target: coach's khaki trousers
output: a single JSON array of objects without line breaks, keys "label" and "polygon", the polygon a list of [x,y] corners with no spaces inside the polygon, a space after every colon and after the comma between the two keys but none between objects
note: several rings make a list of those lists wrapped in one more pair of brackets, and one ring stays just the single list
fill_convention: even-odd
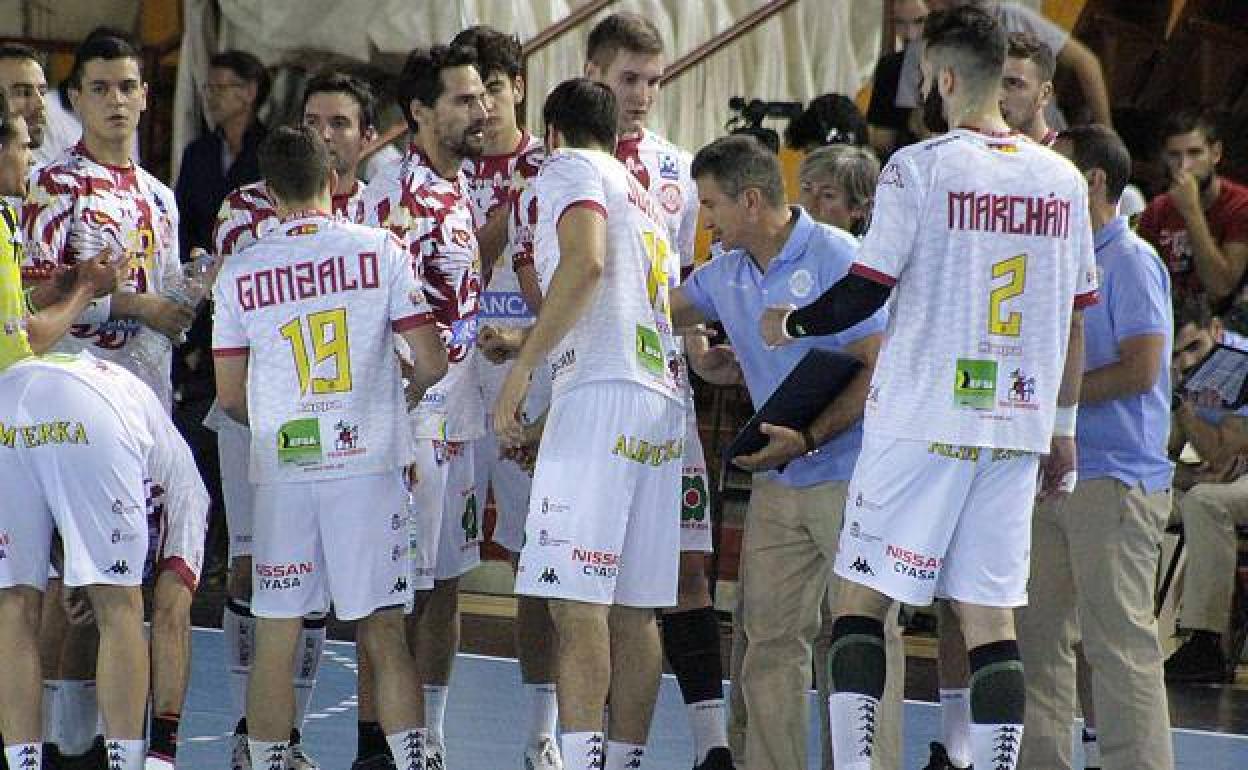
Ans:
[{"label": "coach's khaki trousers", "polygon": [[1204,630],[1225,634],[1228,626],[1234,585],[1236,561],[1236,526],[1248,524],[1248,475],[1233,482],[1198,484],[1177,500],[1177,507],[1183,524],[1187,557],[1180,606],[1180,626],[1185,629]]},{"label": "coach's khaki trousers", "polygon": [[[812,646],[820,630],[821,610],[840,533],[848,483],[826,483],[804,488],[789,487],[756,475],[745,525],[739,575],[739,604],[734,619],[734,641],[731,667],[733,684],[729,725],[730,740],[738,766],[754,770],[790,770],[807,768],[807,691],[810,685]],[[880,711],[873,767],[894,770],[900,759],[901,696],[904,679],[904,651],[894,610],[887,625],[888,681]],[[835,594],[837,581],[834,577],[831,592]]]},{"label": "coach's khaki trousers", "polygon": [[1173,770],[1173,758],[1163,662],[1154,613],[1154,594],[1161,539],[1169,511],[1170,491],[1150,494],[1112,479],[1082,480],[1064,504],[1037,506],[1033,519],[1029,605],[1016,613],[1026,682],[1026,716],[1019,770],[1069,770],[1071,766],[1072,724],[1075,711],[1075,662],[1071,644],[1080,638],[1091,672],[1102,764],[1105,770]]}]

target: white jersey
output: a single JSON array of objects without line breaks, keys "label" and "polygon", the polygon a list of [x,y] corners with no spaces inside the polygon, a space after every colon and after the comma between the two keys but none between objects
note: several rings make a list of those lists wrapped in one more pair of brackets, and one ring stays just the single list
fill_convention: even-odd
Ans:
[{"label": "white jersey", "polygon": [[[535,180],[539,216],[534,248],[540,253],[558,253],[558,221],[568,209],[582,205],[600,211],[607,220],[605,267],[588,309],[548,356],[554,397],[586,382],[631,381],[680,401],[679,366],[668,301],[679,269],[678,258],[667,242],[666,229],[653,201],[627,169],[610,155],[586,149],[562,149],[549,156]],[[544,294],[548,289],[554,269],[540,275]]]},{"label": "white jersey", "polygon": [[866,404],[864,431],[897,438],[1047,453],[1066,352],[1072,309],[1096,302],[1096,275],[1085,179],[1073,165],[1054,152],[1016,135],[996,136],[962,129],[899,150],[880,174],[871,224],[853,272],[891,286],[895,284],[893,310]]},{"label": "white jersey", "polygon": [[480,260],[473,212],[464,194],[465,182],[462,172],[448,181],[434,171],[418,146],[412,145],[398,166],[372,182],[365,196],[365,224],[389,229],[400,238],[419,277],[437,323],[438,331],[448,352],[448,371],[445,377],[427,390],[421,403],[411,414],[415,437],[464,442],[478,438],[485,432],[485,409],[475,362],[477,329],[481,287]]},{"label": "white jersey", "polygon": [[432,315],[401,244],[391,234],[317,215],[288,220],[224,265],[215,285],[214,356],[249,355],[247,398],[251,432],[250,480],[256,484],[343,478],[383,472],[406,465],[413,459],[413,445],[401,418],[406,408],[392,334],[432,322]]},{"label": "white jersey", "polygon": [[[37,267],[69,266],[109,248],[125,255],[126,263],[119,291],[168,295],[181,281],[178,235],[178,211],[172,190],[139,166],[118,167],[97,162],[81,143],[34,175],[22,212],[27,264]],[[94,356],[115,362],[133,373],[152,388],[168,410],[171,405],[172,388],[170,377],[173,344],[163,335],[131,319],[108,319],[104,303],[95,302],[57,344],[56,350],[66,352],[90,351]]]},{"label": "white jersey", "polygon": [[615,155],[651,195],[659,205],[663,223],[667,226],[670,243],[678,250],[681,267],[691,267],[693,263],[699,205],[697,190],[691,175],[692,158],[689,153],[649,130],[644,130],[641,135],[620,139],[617,143]]},{"label": "white jersey", "polygon": [[[521,293],[516,269],[533,263],[531,228],[526,222],[521,200],[531,201],[532,181],[546,156],[542,141],[524,132],[516,148],[511,153],[500,155],[486,155],[465,160],[464,167],[467,194],[477,212],[478,220],[484,222],[500,208],[507,210],[507,242],[492,271],[490,283],[481,296],[481,322],[502,326],[527,326],[533,323],[534,315]],[[510,363],[494,364],[483,356],[478,356],[478,367],[487,410],[491,408],[509,368]]]}]

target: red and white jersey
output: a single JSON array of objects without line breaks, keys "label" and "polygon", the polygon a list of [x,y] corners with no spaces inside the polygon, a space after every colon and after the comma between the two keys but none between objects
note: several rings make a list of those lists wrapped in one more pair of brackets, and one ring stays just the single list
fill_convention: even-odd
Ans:
[{"label": "red and white jersey", "polygon": [[[22,212],[26,265],[38,267],[68,266],[108,249],[124,255],[126,264],[119,290],[137,293],[166,294],[181,282],[178,236],[178,213],[173,191],[139,166],[119,167],[96,162],[81,143],[34,175]],[[173,346],[165,336],[131,319],[108,319],[97,302],[56,346],[57,350],[71,352],[89,350],[96,356],[123,366],[149,385],[168,409],[171,403],[170,370]]]},{"label": "red and white jersey", "polygon": [[896,438],[1038,452],[1048,452],[1073,309],[1096,302],[1097,279],[1085,179],[1069,161],[1036,143],[1014,135],[988,135],[965,128],[898,150],[880,174],[871,224],[852,272],[894,287],[892,313],[867,400],[864,430]]},{"label": "red and white jersey", "polygon": [[659,204],[663,219],[669,231],[669,242],[679,251],[681,267],[691,267],[694,262],[694,251],[699,205],[696,186],[690,172],[692,159],[690,154],[649,130],[644,130],[642,134],[620,139],[617,143],[615,155]]},{"label": "red and white jersey", "polygon": [[214,288],[213,356],[248,355],[247,398],[251,432],[250,481],[257,484],[340,478],[383,472],[408,464],[414,459],[412,439],[402,420],[406,407],[392,334],[434,321],[402,244],[392,234],[313,213],[284,221],[223,266]]},{"label": "red and white jersey", "polygon": [[442,177],[429,165],[420,147],[413,145],[405,156],[397,179],[389,174],[371,184],[365,195],[365,224],[387,228],[405,244],[414,271],[420,277],[442,340],[448,351],[448,374],[426,392],[422,402],[411,414],[415,437],[460,441],[472,440],[484,434],[485,410],[475,361],[478,317],[481,291],[480,258],[475,231],[477,225],[465,192],[466,183],[461,171],[451,181]]},{"label": "red and white jersey", "polygon": [[[626,168],[609,154],[585,149],[560,149],[549,156],[535,180],[539,214],[535,242],[538,253],[558,254],[558,222],[570,208],[584,206],[599,211],[607,220],[605,268],[586,312],[548,355],[554,397],[587,382],[630,381],[681,401],[678,357],[670,314],[670,295],[679,271],[679,259],[669,245],[666,230],[656,204]],[[554,269],[539,271],[544,293],[548,289]]]},{"label": "red and white jersey", "polygon": [[[275,203],[264,180],[240,187],[226,196],[218,213],[213,235],[214,255],[225,258],[247,247],[268,233],[279,221]],[[366,185],[357,180],[349,193],[332,196],[332,213],[343,220],[359,224],[363,223],[364,215],[363,199]]]},{"label": "red and white jersey", "polygon": [[[493,269],[489,285],[482,294],[480,318],[483,322],[503,326],[528,326],[534,321],[534,315],[521,293],[516,268],[533,263],[531,226],[536,222],[536,207],[531,207],[534,216],[531,222],[526,222],[520,200],[532,201],[532,183],[545,157],[544,144],[525,132],[513,152],[502,155],[485,155],[464,161],[464,170],[468,193],[478,213],[478,221],[484,222],[501,207],[508,212],[507,241],[499,260]],[[486,408],[490,410],[511,364],[493,364],[483,356],[478,356],[478,367]]]}]

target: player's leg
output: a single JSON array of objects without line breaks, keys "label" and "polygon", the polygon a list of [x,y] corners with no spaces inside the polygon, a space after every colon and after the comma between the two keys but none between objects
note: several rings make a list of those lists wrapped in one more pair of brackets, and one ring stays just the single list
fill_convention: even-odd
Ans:
[{"label": "player's leg", "polygon": [[293,664],[293,683],[295,690],[295,714],[291,740],[291,770],[316,770],[319,766],[306,752],[302,743],[302,732],[315,688],[322,659],[327,630],[327,612],[314,612],[303,616]]},{"label": "player's leg", "polygon": [[367,648],[373,671],[373,690],[378,716],[391,752],[399,770],[423,770],[425,766],[425,731],[420,725],[419,698],[410,686],[416,675],[411,657],[406,654],[401,610],[410,597],[406,551],[409,536],[402,520],[396,527],[393,512],[402,508],[407,493],[399,471],[318,484],[320,501],[319,529],[324,548],[325,571],[336,613],[344,620],[360,620],[361,644]]},{"label": "player's leg", "polygon": [[444,721],[454,658],[459,646],[460,626],[458,578],[436,579],[434,589],[429,593],[418,621],[416,631],[416,659],[424,696],[425,724],[431,770],[441,770],[438,763],[445,764],[445,744]]},{"label": "player's leg", "polygon": [[[99,633],[94,619],[84,622],[69,622],[59,651],[57,666],[62,683],[58,710],[60,721],[58,751],[65,758],[84,757],[89,754],[102,755],[101,721],[98,706],[96,674],[96,661],[99,645]],[[75,590],[62,587],[62,594]]]},{"label": "player's leg", "polygon": [[61,581],[58,573],[50,576],[43,596],[38,639],[43,683],[43,750],[49,764],[56,765],[59,755],[58,745],[61,722],[60,715],[60,704],[63,681],[60,674],[59,658],[67,631],[68,621],[61,604]]},{"label": "player's leg", "polygon": [[611,676],[610,636],[608,618],[610,608],[605,605],[576,601],[551,599],[548,607],[561,645],[556,672],[562,755],[568,770],[588,770],[600,766],[606,749],[603,717]]},{"label": "player's leg", "polygon": [[1069,520],[1062,504],[1043,503],[1037,506],[1033,515],[1030,582],[1028,588],[1029,604],[1016,610],[1015,616],[1026,677],[1026,700],[1025,725],[1018,767],[1033,770],[1068,770],[1071,766],[1071,722],[1074,710],[1075,661],[1072,644],[1078,633],[1078,623],[1075,613],[1075,585],[1071,567],[1071,551],[1066,524]]},{"label": "player's leg", "polygon": [[938,601],[935,605],[937,620],[938,641],[937,652],[942,743],[931,745],[930,770],[940,770],[969,767],[971,762],[970,735],[970,707],[969,672],[966,646],[958,619],[946,601]]},{"label": "player's leg", "polygon": [[247,741],[246,707],[248,683],[255,649],[255,619],[251,611],[252,579],[252,556],[254,490],[248,478],[248,465],[250,454],[250,434],[247,428],[223,417],[217,426],[217,446],[228,535],[228,561],[227,598],[224,607],[222,625],[225,647],[226,673],[233,719],[236,723],[231,742],[231,770],[249,770],[250,756]]},{"label": "player's leg", "polygon": [[173,767],[176,755],[177,732],[189,682],[191,649],[190,612],[193,595],[193,584],[189,584],[175,570],[165,569],[158,573],[153,594],[153,606],[151,624],[151,666],[152,700],[149,756],[165,761],[164,767]]},{"label": "player's leg", "polygon": [[611,607],[608,616],[611,655],[610,700],[607,755],[609,767],[640,767],[657,697],[662,671],[662,653],[656,615],[652,608],[641,608],[616,605]]},{"label": "player's leg", "polygon": [[116,765],[127,770],[135,770],[143,766],[144,759],[145,713],[149,691],[149,665],[142,593],[139,586],[94,584],[87,587],[99,629],[100,641],[97,663],[97,694],[100,712],[104,722],[106,743],[112,768],[114,755],[120,751],[125,759]]}]

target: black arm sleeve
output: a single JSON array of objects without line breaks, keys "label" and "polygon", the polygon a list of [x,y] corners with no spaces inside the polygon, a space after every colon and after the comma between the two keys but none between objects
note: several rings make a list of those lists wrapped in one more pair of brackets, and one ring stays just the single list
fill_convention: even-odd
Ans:
[{"label": "black arm sleeve", "polygon": [[791,313],[786,319],[785,330],[793,338],[834,334],[849,328],[867,319],[885,304],[891,292],[890,287],[850,272],[812,303]]}]

